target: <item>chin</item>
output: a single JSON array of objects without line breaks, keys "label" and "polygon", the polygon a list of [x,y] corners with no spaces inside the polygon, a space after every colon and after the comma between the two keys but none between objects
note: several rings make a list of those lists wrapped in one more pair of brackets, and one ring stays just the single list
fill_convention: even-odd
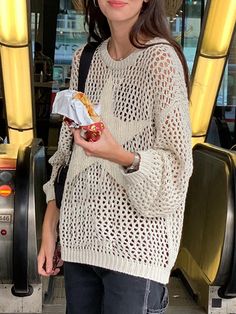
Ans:
[{"label": "chin", "polygon": [[133,24],[135,23],[139,15],[139,12],[138,14],[134,16],[133,14],[128,15],[128,13],[125,17],[125,14],[120,12],[113,12],[115,13],[110,13],[106,15],[107,19],[108,19],[109,23],[127,23],[128,25]]}]

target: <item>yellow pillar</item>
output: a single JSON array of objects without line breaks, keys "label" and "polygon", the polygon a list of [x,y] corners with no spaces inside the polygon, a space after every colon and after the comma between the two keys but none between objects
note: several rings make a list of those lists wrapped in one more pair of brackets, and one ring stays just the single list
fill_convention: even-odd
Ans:
[{"label": "yellow pillar", "polygon": [[3,78],[4,93],[5,97],[9,139],[10,143],[19,145],[23,144],[34,137],[33,128],[33,117],[32,94],[31,65],[31,49],[30,45],[29,4],[28,0],[5,0],[0,2],[0,53]]},{"label": "yellow pillar", "polygon": [[236,21],[236,0],[208,0],[208,4],[199,44],[195,65],[192,76],[192,88],[190,100],[190,110],[193,135],[193,145],[200,143],[205,141],[206,134],[210,121],[220,83],[234,30]]}]

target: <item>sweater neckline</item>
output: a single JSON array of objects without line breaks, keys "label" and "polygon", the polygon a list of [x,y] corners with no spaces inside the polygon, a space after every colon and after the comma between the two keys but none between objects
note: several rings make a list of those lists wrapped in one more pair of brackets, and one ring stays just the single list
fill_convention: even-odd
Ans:
[{"label": "sweater neckline", "polygon": [[[108,43],[110,39],[109,37],[108,39],[104,40],[100,46],[99,49],[100,56],[103,61],[109,68],[118,70],[125,69],[125,68],[134,64],[139,56],[148,48],[142,48],[135,50],[132,52],[125,58],[121,60],[114,60],[110,55],[108,51]],[[155,37],[147,42],[147,44],[164,43],[162,44],[168,43],[168,41],[164,39],[157,37]]]},{"label": "sweater neckline", "polygon": [[100,55],[105,64],[110,68],[120,70],[118,69],[123,69],[134,64],[136,61],[138,57],[143,51],[145,49],[139,49],[135,50],[132,52],[125,58],[121,60],[114,60],[110,55],[108,51],[108,43],[110,38],[109,38],[102,42],[102,43],[100,47],[99,48]]}]

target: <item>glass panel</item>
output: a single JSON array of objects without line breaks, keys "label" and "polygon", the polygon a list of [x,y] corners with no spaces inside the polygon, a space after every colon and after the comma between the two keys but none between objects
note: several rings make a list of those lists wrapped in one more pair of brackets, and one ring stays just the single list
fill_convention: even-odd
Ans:
[{"label": "glass panel", "polygon": [[176,17],[169,19],[171,31],[173,36],[178,43],[181,44],[182,38],[182,26],[183,20],[182,22],[183,16],[183,10],[182,8],[176,13]]},{"label": "glass panel", "polygon": [[[31,13],[31,30],[33,46],[34,68],[35,113],[36,113],[36,122],[37,136],[43,139],[45,145],[53,146],[57,146],[57,139],[61,123],[60,117],[51,114],[51,110],[53,101],[57,92],[69,87],[72,57],[75,51],[87,42],[87,35],[84,29],[84,16],[75,10],[71,0],[56,0],[55,4],[45,3],[34,7],[35,12]],[[51,18],[50,15],[45,14],[45,4],[51,11],[55,18],[54,23],[55,27],[51,28],[53,24],[51,20],[46,22],[45,18]],[[47,33],[46,26],[52,34],[51,41],[56,43],[51,48],[46,46],[51,44],[50,40],[44,40]],[[36,40],[42,46],[39,52],[37,50],[38,43],[35,47]],[[50,58],[47,52],[51,50]],[[59,12],[57,8],[56,2],[58,2]]]},{"label": "glass panel", "polygon": [[184,43],[184,53],[186,57],[190,72],[191,73],[195,56],[199,36],[201,28],[201,20],[202,4],[203,6],[202,0],[186,0],[185,3],[185,16]]},{"label": "glass panel", "polygon": [[84,45],[87,41],[87,34],[84,30],[84,16],[72,10],[69,10],[65,13],[61,13],[58,15],[57,22],[56,40],[54,61],[53,80],[59,85],[54,87],[60,89],[68,87],[70,77],[70,73],[72,57],[75,51],[80,47]]},{"label": "glass panel", "polygon": [[177,12],[175,17],[170,19],[170,24],[172,33],[177,42],[183,46],[184,53],[187,61],[190,73],[191,73],[195,56],[199,36],[201,28],[201,23],[204,1],[202,0],[185,0],[181,9]]},{"label": "glass panel", "polygon": [[236,149],[236,123],[235,125],[236,117],[236,54],[236,36],[234,36],[227,65],[226,65],[221,86],[218,95],[215,108],[213,114],[211,124],[208,133],[207,142],[220,146],[224,148],[231,148],[234,144],[234,149]]},{"label": "glass panel", "polygon": [[87,39],[87,34],[84,30],[84,15],[76,13],[76,11],[69,10],[67,14],[62,14],[62,13],[58,15],[57,24],[56,42],[55,55],[55,64],[67,64],[67,65],[71,63],[72,56],[76,49],[80,47],[86,43]]}]

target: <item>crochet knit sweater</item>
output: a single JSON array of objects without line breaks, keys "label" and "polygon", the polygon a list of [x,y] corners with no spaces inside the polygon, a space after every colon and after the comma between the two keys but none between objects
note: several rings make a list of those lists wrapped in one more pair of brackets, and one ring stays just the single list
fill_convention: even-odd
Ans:
[{"label": "crochet knit sweater", "polygon": [[[86,82],[85,91],[93,103],[100,103],[102,119],[115,138],[126,150],[139,152],[141,159],[139,170],[129,174],[125,174],[122,167],[107,160],[86,156],[84,151],[74,143],[60,213],[60,236],[63,261],[77,262],[93,265],[157,281],[164,284],[168,282],[171,269],[175,263],[180,243],[186,194],[192,166],[191,134],[187,94],[182,65],[174,49],[158,38],[149,42],[157,44],[148,48],[135,51],[125,59],[116,62],[111,58],[107,50],[107,39],[98,47],[93,58]],[[63,122],[57,151],[49,161],[53,167],[51,178],[44,186],[48,202],[55,198],[53,184],[59,166],[69,159],[72,136],[68,126]],[[76,51],[73,60],[70,88],[77,90],[79,61],[82,49]]]}]

